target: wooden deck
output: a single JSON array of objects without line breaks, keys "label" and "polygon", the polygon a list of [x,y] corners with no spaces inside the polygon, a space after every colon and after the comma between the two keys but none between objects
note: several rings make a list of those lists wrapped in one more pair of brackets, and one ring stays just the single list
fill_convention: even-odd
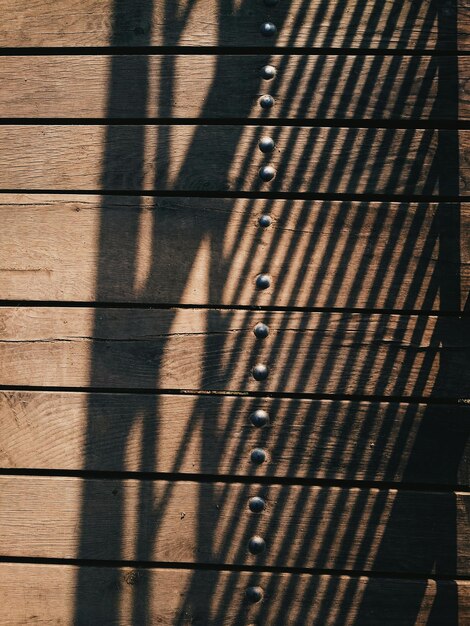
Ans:
[{"label": "wooden deck", "polygon": [[69,626],[465,626],[470,623],[470,317],[470,3],[466,0],[289,0],[132,0],[0,0],[0,577],[0,626],[59,624]]}]

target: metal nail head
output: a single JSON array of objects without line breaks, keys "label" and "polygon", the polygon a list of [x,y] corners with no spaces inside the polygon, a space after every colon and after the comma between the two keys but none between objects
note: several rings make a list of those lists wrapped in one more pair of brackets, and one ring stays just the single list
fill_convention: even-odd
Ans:
[{"label": "metal nail head", "polygon": [[261,152],[265,153],[269,153],[273,151],[275,147],[275,143],[273,139],[270,137],[262,137],[260,140],[258,145]]},{"label": "metal nail head", "polygon": [[266,365],[262,364],[257,364],[253,367],[252,372],[253,378],[257,381],[265,381],[268,375],[268,369]]},{"label": "metal nail head", "polygon": [[266,324],[259,322],[254,328],[254,333],[257,338],[262,339],[266,338],[269,334],[269,328]]},{"label": "metal nail head", "polygon": [[266,503],[264,499],[256,496],[249,499],[249,508],[251,512],[256,513],[260,513],[265,510],[266,504]]},{"label": "metal nail head", "polygon": [[256,284],[257,288],[262,289],[266,289],[270,287],[271,283],[271,279],[269,275],[267,274],[259,274],[256,278]]},{"label": "metal nail head", "polygon": [[249,540],[248,547],[250,553],[254,555],[258,555],[264,552],[266,547],[265,541],[262,537],[258,536],[254,536]]},{"label": "metal nail head", "polygon": [[247,600],[253,603],[256,603],[261,601],[263,597],[264,593],[263,589],[261,587],[257,586],[251,586],[253,587],[248,587],[246,591],[246,596]]},{"label": "metal nail head", "polygon": [[271,65],[265,65],[261,70],[261,77],[266,80],[270,80],[276,77],[277,71],[275,67]]},{"label": "metal nail head", "polygon": [[276,174],[276,170],[271,166],[264,166],[260,169],[259,173],[259,177],[260,177],[262,181],[267,182],[273,180]]},{"label": "metal nail head", "polygon": [[261,25],[260,30],[261,34],[266,37],[271,37],[275,35],[277,31],[276,25],[271,22],[266,22]]},{"label": "metal nail head", "polygon": [[263,449],[259,448],[256,448],[252,450],[251,455],[250,457],[252,462],[258,465],[260,465],[266,461],[266,453]]},{"label": "metal nail head", "polygon": [[265,410],[259,409],[253,412],[250,416],[251,423],[257,428],[261,428],[269,424],[269,414]]},{"label": "metal nail head", "polygon": [[259,101],[260,106],[264,109],[269,109],[273,107],[275,102],[273,97],[267,94],[262,96],[261,97]]},{"label": "metal nail head", "polygon": [[261,227],[265,228],[269,227],[272,223],[272,218],[268,215],[263,215],[259,217],[258,222]]}]

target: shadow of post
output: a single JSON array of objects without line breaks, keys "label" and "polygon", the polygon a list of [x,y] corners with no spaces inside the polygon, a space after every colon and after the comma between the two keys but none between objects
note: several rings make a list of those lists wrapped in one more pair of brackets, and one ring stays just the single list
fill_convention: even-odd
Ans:
[{"label": "shadow of post", "polygon": [[[440,309],[445,310],[462,310],[463,306],[459,265],[461,252],[460,203],[442,203],[436,215],[436,229],[439,239],[437,278],[440,294]],[[446,465],[454,484],[462,483],[460,464],[470,432],[470,424],[465,432],[442,445],[438,453],[429,450],[429,442],[434,440],[439,447],[440,435],[432,405],[430,405],[421,422],[404,476],[404,481],[418,469],[416,465],[421,464],[421,471],[425,473],[427,460],[431,458]],[[432,510],[432,515],[444,521],[448,530],[445,544],[421,547],[428,559],[427,575],[438,578],[445,571],[457,571],[457,499],[450,493],[448,498],[440,500],[441,506]],[[416,593],[413,609],[410,605],[409,620],[405,623],[411,626],[420,620],[430,626],[441,626],[444,606],[446,624],[459,625],[458,592],[455,583],[452,598],[448,589],[437,588],[431,604],[425,605],[422,594]],[[459,197],[459,135],[458,130],[440,132],[435,167],[439,181],[439,191],[442,196]],[[458,58],[453,56],[439,58],[436,102],[435,107],[436,117],[443,119],[441,111],[445,106],[448,119],[457,122],[459,115],[459,75]],[[444,32],[448,46],[451,33],[455,38],[450,48],[458,49],[457,34],[458,4],[456,0],[449,2],[435,2],[439,35]],[[469,335],[465,318],[443,318],[436,327],[435,345],[448,346],[456,345],[455,339]],[[449,352],[443,352],[435,384],[436,395],[444,387],[449,374]],[[391,514],[391,521],[402,514],[404,505],[398,493]],[[358,615],[358,623],[372,609],[366,592]],[[379,559],[382,551],[390,549],[390,542],[385,527]],[[462,390],[465,394],[467,373],[462,369]],[[453,82],[446,83],[444,92],[442,76],[451,77]],[[418,525],[422,522],[417,515],[411,522]],[[437,51],[445,49],[439,37]]]},{"label": "shadow of post", "polygon": [[[348,291],[348,305],[354,309],[359,293],[369,290],[367,311],[375,310],[378,292],[382,287],[382,273],[387,273],[390,256],[399,253],[401,266],[411,265],[415,243],[411,236],[402,240],[387,240],[381,261],[372,281],[366,283],[365,278],[370,270],[368,254],[364,253],[358,264],[357,275],[353,283],[346,283],[342,278],[348,267],[349,259],[345,252],[338,249],[338,244],[332,231],[319,263],[319,269],[314,281],[308,283],[300,276],[293,287],[283,286],[290,290],[291,302],[295,302],[297,290],[304,290],[311,295],[306,301],[311,301],[322,283],[322,279],[332,270],[333,258],[335,275],[328,298],[333,302],[338,291]],[[183,242],[179,242],[184,253],[172,272],[171,279],[182,293],[198,258],[201,246],[205,246],[209,259],[207,282],[207,304],[220,303],[224,284],[220,282],[220,275],[233,276],[234,258],[247,223],[253,220],[254,201],[249,200],[243,204],[243,215],[238,217],[238,225],[235,231],[229,215],[224,230],[212,231],[210,219],[207,220],[207,229],[198,238],[192,237],[190,227]],[[96,295],[97,302],[106,300],[100,294],[109,293],[109,283],[117,274],[129,294],[135,294],[139,254],[139,232],[146,209],[140,204],[140,210],[129,210],[125,228],[112,229],[114,217],[113,206],[104,195],[102,205]],[[425,301],[431,310],[438,292],[440,296],[440,306],[444,311],[459,310],[461,293],[459,268],[460,208],[457,204],[448,203],[440,205],[434,222],[428,233],[427,250],[439,247],[439,259],[438,268],[429,285]],[[116,424],[110,422],[99,436],[117,439],[117,448],[113,453],[124,471],[128,437],[137,429],[141,436],[140,471],[151,472],[156,465],[155,457],[159,439],[159,418],[161,398],[158,393],[160,354],[147,366],[155,381],[155,394],[142,395],[142,403],[136,400],[120,422],[118,434]],[[126,156],[120,153],[121,138],[126,135],[125,150],[131,149],[136,167],[128,174],[131,180],[142,184],[145,177],[146,139],[148,133],[155,132],[157,147],[155,157],[157,164],[156,176],[160,184],[168,178],[169,164],[172,158],[171,147],[171,127],[136,125],[128,127],[110,125],[107,130],[103,159],[103,180],[109,180],[115,160]],[[354,579],[339,593],[333,580],[320,590],[316,578],[312,577],[311,585],[302,589],[305,600],[304,612],[296,613],[295,620],[289,623],[301,625],[309,623],[309,599],[321,595],[323,602],[314,623],[332,623],[333,609],[356,614],[351,624],[368,623],[371,609],[369,598],[376,593],[376,581],[372,580],[369,587],[359,597]],[[388,537],[387,526],[394,527],[393,520],[402,518],[404,505],[398,491],[388,518],[381,522],[384,512],[379,498],[372,515],[368,518],[367,508],[369,503],[359,497],[353,504],[345,497],[336,504],[337,518],[350,509],[350,535],[344,540],[352,551],[356,549],[354,542],[355,529],[362,525],[376,526],[380,535],[379,546],[375,555],[376,561],[382,563],[392,562],[390,555],[393,550],[394,535]],[[146,118],[149,102],[149,57],[139,53],[133,61],[139,74],[147,79],[130,89],[124,76],[119,56],[113,56],[111,63],[108,109],[110,113],[118,106],[124,110],[126,101],[135,118]],[[437,153],[426,186],[430,194],[436,191],[445,196],[454,197],[459,194],[459,154],[458,131],[440,133]],[[225,580],[223,589],[218,589],[218,602],[211,615],[200,613],[200,604],[194,606],[191,599],[207,595],[207,588],[195,569],[185,597],[182,601],[178,624],[222,625],[226,623],[225,609],[231,602],[231,590],[239,575],[237,571],[231,573],[228,584]],[[235,417],[239,414],[241,399],[232,396],[229,413],[222,396],[219,403],[221,407],[218,437],[205,435],[201,441],[200,454],[200,474],[213,474],[214,450],[217,450],[219,464],[225,463],[228,447],[236,426]],[[455,568],[455,563],[449,563],[449,558],[456,554],[456,502],[450,497],[444,501],[442,509],[433,513],[446,523],[449,531],[447,545],[432,546],[428,535],[424,532],[420,549],[427,555],[428,567],[421,575],[439,575],[441,562],[445,563],[446,570]],[[158,199],[155,200],[155,210],[151,213],[152,229],[151,261],[143,285],[139,286],[139,293],[153,294],[162,281],[168,280],[168,275],[162,276],[162,267],[166,267],[166,246],[171,234],[163,229],[171,230],[171,225],[158,220]],[[319,177],[330,171],[332,194],[341,179],[346,157],[338,158],[333,156],[337,151],[338,129],[331,128],[324,146],[319,146],[313,141],[304,147],[302,155],[306,163],[317,162],[314,175]],[[142,514],[136,517],[140,520],[135,530],[134,545],[135,562],[151,563],[156,533],[148,530],[148,518],[143,512],[148,510],[148,503],[155,499],[151,481],[140,482],[139,504]],[[116,489],[113,508],[108,511],[107,552],[112,560],[119,561],[122,557],[123,538],[126,532],[125,492]],[[326,202],[308,242],[302,241],[302,226],[307,222],[310,209],[307,201],[299,214],[297,230],[291,233],[287,254],[284,260],[285,273],[289,270],[290,258],[301,244],[304,248],[302,263],[306,263],[315,250],[329,208]],[[257,517],[241,521],[249,491],[248,485],[240,494],[239,500],[235,503],[231,529],[222,537],[218,537],[217,553],[222,565],[230,546],[232,529],[240,525],[243,529],[245,542],[239,547],[238,555],[242,561],[249,537],[257,531]],[[430,63],[428,89],[437,81],[438,91],[435,101],[436,112],[449,104],[448,79],[445,93],[439,93],[439,79],[445,71],[455,77],[454,94],[455,110],[452,119],[458,120],[458,61],[452,57],[442,57],[437,61],[433,58]],[[410,476],[417,476],[416,464],[424,463],[429,454],[429,446],[435,432],[440,435],[431,403],[429,413],[426,414],[415,437],[408,464]],[[93,542],[96,541],[96,553],[103,553],[99,545],[103,536],[95,538],[91,531],[95,505],[93,493],[85,480],[81,506],[81,536],[78,558],[93,551]],[[396,78],[400,62],[399,56],[388,64],[385,57],[378,56],[363,84],[364,96],[358,99],[355,115],[360,118],[370,89],[380,73],[384,94]],[[357,358],[352,352],[347,363],[337,363],[335,353],[329,353],[319,365],[312,356],[299,365],[302,372],[321,367],[318,388],[303,388],[298,383],[297,392],[310,394],[321,393],[323,385],[333,370],[341,369],[345,377]],[[285,624],[298,592],[292,583],[284,589],[282,598],[276,598],[277,615],[270,612],[269,602],[263,603],[257,608],[256,619],[262,619],[271,624]],[[302,103],[299,108],[300,120],[320,77],[326,69],[320,57],[311,75],[305,78],[305,67],[300,63],[290,85],[286,86],[286,93],[295,96],[298,82],[303,81]],[[133,588],[132,617],[129,623],[140,626],[152,623],[152,617],[149,613],[149,596],[151,591],[147,577],[142,576]],[[174,83],[177,79],[173,57],[161,57],[163,73],[168,78],[164,89],[159,90],[157,108],[159,118],[168,119],[172,117]],[[197,127],[178,177],[171,184],[176,191],[184,188],[185,177],[192,164],[210,159],[210,148],[201,141],[201,130]],[[345,67],[346,59],[339,57],[329,77],[329,89],[319,109],[326,119],[332,106],[344,107],[344,100],[341,96],[339,79]],[[185,442],[192,437],[192,429],[197,421],[205,421],[203,432],[210,433],[212,425],[205,416],[204,395],[195,400],[192,419],[188,420],[188,429],[179,445],[170,476],[177,475],[184,450]],[[75,624],[88,624],[90,619],[88,601],[91,591],[86,568],[79,570],[76,589]],[[195,1],[186,2],[183,10],[174,0],[165,0],[166,23],[172,32],[168,34],[168,43],[175,40],[175,31],[182,32]],[[212,104],[227,96],[223,89],[226,64],[225,56],[219,55],[215,61],[214,79],[200,118],[204,119],[206,110],[211,110]],[[305,347],[305,339],[300,332],[291,345],[283,345],[281,334],[272,350],[283,356],[279,367],[286,367],[285,377],[289,376],[288,365],[296,360],[300,346]],[[453,440],[450,435],[446,442],[444,461],[453,465],[446,475],[454,475],[458,484],[458,467],[465,443],[459,434]],[[93,441],[96,436],[91,417],[99,411],[101,399],[96,395],[90,393],[86,469],[96,469]],[[278,179],[282,178],[292,165],[289,161],[289,154],[297,138],[296,128],[273,127],[272,136],[276,141],[283,133],[288,135],[285,151],[278,166]],[[456,1],[451,2],[436,2],[430,7],[446,34],[446,48],[452,19],[456,19]],[[454,319],[444,317],[435,330],[434,345],[452,345],[452,334],[465,332]],[[378,141],[377,129],[370,128],[356,158],[353,176],[369,176],[363,169],[373,143]],[[302,436],[306,439],[316,428],[320,431],[318,435],[325,447],[331,436],[335,415],[333,409],[319,428],[313,416],[303,427]],[[415,624],[421,610],[425,587],[414,586],[415,595],[408,603],[403,624]],[[114,586],[107,594],[107,617],[110,624],[119,623],[120,606],[120,586]],[[206,548],[214,545],[213,528],[207,528],[205,513],[201,510],[196,530],[197,544]],[[413,310],[418,294],[422,293],[420,281],[425,267],[418,264],[404,309]],[[229,381],[236,368],[241,344],[234,341],[224,363],[219,363]],[[90,373],[90,387],[95,388],[94,381],[101,379],[98,370],[103,369],[103,349],[97,345],[91,356]],[[140,0],[133,9],[136,13],[136,22],[151,24],[154,8],[152,0]],[[165,507],[171,496],[172,485],[171,480],[152,513],[152,523],[155,530],[165,514]],[[387,231],[380,224],[381,214],[388,204],[384,201],[378,209],[378,217],[373,229],[366,234],[369,246],[375,246],[378,237],[387,237]],[[276,549],[279,557],[288,553],[292,537],[297,531],[294,518],[292,526],[283,529]],[[396,356],[391,346],[389,360],[382,364],[382,376],[375,391],[378,397],[393,378],[390,365]],[[212,309],[208,313],[208,325],[215,321],[218,328],[230,328],[231,311]],[[228,175],[245,127],[239,125],[232,146],[224,153],[226,160],[223,165]],[[253,152],[256,148],[261,133],[256,130],[243,158],[240,177],[249,171]],[[361,211],[346,201],[342,204],[342,220],[347,215],[359,226],[364,218]],[[419,397],[427,380],[432,363],[424,362],[413,396]],[[357,552],[355,568],[359,571],[371,560],[370,548],[363,545]],[[281,234],[274,232],[270,241],[264,263],[267,269],[276,252]],[[98,338],[109,336],[108,322],[102,320],[97,312],[94,325],[94,337]],[[400,113],[400,104],[413,87],[413,64],[407,82],[394,105],[396,114]],[[321,532],[316,521],[306,535],[304,549],[307,554]],[[124,0],[115,0],[115,32],[121,32],[119,21],[127,9],[128,3]],[[247,258],[236,279],[236,289],[241,292],[253,259]],[[368,14],[369,25],[378,24],[383,10],[383,2],[376,2]],[[244,10],[250,1],[238,2],[235,8],[229,0],[220,0],[220,12]],[[322,529],[323,552],[328,552],[328,545],[335,542],[335,528]],[[423,169],[428,148],[426,136],[422,148],[422,159],[413,165],[411,176],[417,175]],[[447,366],[444,353],[436,383],[436,394],[441,384],[445,388]],[[273,456],[281,455],[287,442],[280,436],[276,442],[270,441],[270,450]],[[322,324],[316,332],[313,343],[322,344],[322,333],[329,324],[330,314],[325,312]],[[270,512],[269,532],[278,534],[277,521],[280,511],[275,509]],[[274,597],[281,592],[274,577],[265,589],[266,597]],[[386,134],[381,140],[377,158],[384,159],[389,149],[389,140]],[[233,623],[245,623],[248,607],[241,605],[235,615]],[[440,600],[437,596],[429,614],[429,624],[439,624],[433,617],[433,609],[441,617]],[[224,496],[214,490],[209,497],[217,507],[224,507]],[[305,493],[300,490],[300,497],[295,504],[300,512],[308,507]],[[415,113],[419,116],[420,109],[430,94],[424,91],[416,101]],[[214,358],[207,348],[201,360],[201,372],[207,371],[207,362]],[[404,136],[401,152],[404,158],[413,133],[412,129]],[[399,158],[391,167],[390,179],[399,176],[401,163]],[[350,81],[360,72],[364,60],[358,55]],[[266,398],[271,414],[275,415],[279,400],[275,398]],[[168,318],[167,327],[158,329],[161,335],[169,333],[177,311]],[[269,429],[261,429],[259,436],[259,445],[264,446],[269,437]],[[372,404],[365,424],[373,425],[377,409]],[[383,34],[384,39],[399,26],[389,20]],[[415,227],[420,231],[419,219],[426,223],[426,209],[416,214]],[[418,342],[424,331],[422,323],[418,321],[413,333]],[[370,456],[370,465],[378,464],[382,450],[375,450]],[[351,24],[356,23],[362,6],[359,1],[354,7]],[[281,215],[288,215],[293,203],[287,200],[282,203]],[[268,198],[264,203],[264,212],[269,214],[276,201]],[[323,1],[319,3],[318,16],[324,15],[330,3]],[[450,626],[458,623],[456,599],[455,610],[447,622]],[[202,375],[200,389],[210,390],[211,382]],[[411,371],[412,363],[405,359],[401,366],[403,372]],[[206,483],[203,497],[201,488],[200,498],[201,508],[208,500]],[[232,238],[231,253],[227,255],[224,246],[228,237]],[[250,580],[251,584],[257,584],[262,576],[254,571]],[[400,294],[393,291],[390,296],[390,310]],[[257,409],[261,399],[253,396],[250,408]],[[417,14],[411,10],[407,17],[410,27]],[[113,362],[110,357],[105,363],[108,371],[113,372]],[[418,529],[422,520],[418,516],[410,522]],[[119,258],[110,257],[109,250],[120,250]],[[396,442],[405,441],[409,433],[400,433]],[[441,452],[433,449],[431,455],[435,463]],[[237,474],[236,453],[230,452],[234,456],[233,477]],[[345,9],[339,1],[333,12],[339,13]],[[254,361],[259,349],[255,344],[251,347]],[[126,318],[131,334],[133,322],[129,314]],[[296,475],[295,460],[290,467],[290,475]],[[261,317],[269,324],[271,314],[267,312]],[[219,582],[219,576],[214,573],[212,579],[216,587]],[[399,221],[406,212],[406,202],[405,209],[394,218]],[[399,388],[395,388],[395,397],[403,395]],[[284,486],[283,492],[287,500],[289,488]],[[449,263],[450,258],[455,260],[455,271]],[[296,18],[302,18],[303,3]],[[279,111],[279,117],[287,117],[286,111]],[[356,339],[361,340],[361,329],[356,332]],[[296,411],[296,400],[292,399],[292,410]],[[220,43],[223,44],[223,30],[221,24]],[[147,32],[147,45],[151,40],[151,32]],[[348,134],[353,137],[356,129],[349,129]],[[394,407],[393,402],[388,409],[393,416]],[[347,418],[341,428],[348,429]],[[296,445],[302,450],[301,437]],[[411,404],[408,413],[413,414],[414,408]],[[395,223],[394,227],[400,229],[403,225]],[[129,382],[133,380],[132,372],[129,372]],[[282,28],[282,18],[278,23],[278,28]],[[426,40],[427,33],[422,33],[422,39]],[[282,270],[279,274],[282,289]],[[288,63],[287,55],[281,63]],[[282,78],[282,64],[278,72]],[[414,187],[411,178],[408,187]],[[211,457],[210,466],[205,460]],[[345,33],[346,41],[351,34]],[[407,482],[406,470],[403,481]],[[387,107],[386,98],[381,98]],[[295,43],[295,32],[291,39]],[[312,314],[305,312],[305,318]],[[299,560],[298,567],[304,566]],[[336,339],[345,339],[338,335]]]},{"label": "shadow of post", "polygon": [[[104,195],[101,208],[97,265],[96,300],[100,301],[102,292],[114,275],[120,274],[124,290],[133,293],[137,253],[137,239],[139,220],[139,211],[129,211],[125,228],[115,230],[108,228],[113,216],[112,206]],[[127,105],[136,117],[144,118],[146,114],[148,91],[148,55],[138,55],[135,60],[135,68],[142,78],[137,91],[129,89],[126,77],[122,74],[119,56],[112,55],[111,60],[107,108],[110,113],[118,106]],[[107,537],[109,553],[119,558],[124,532],[124,493],[114,490],[114,507],[110,510]],[[89,545],[96,541],[96,553],[99,549],[100,539],[93,536],[90,527],[94,514],[95,503],[90,482],[84,481],[81,506],[80,541],[77,556],[83,555],[85,544]],[[77,576],[74,624],[89,624],[93,618],[88,602],[93,586],[85,568],[79,570]],[[122,126],[107,126],[103,149],[102,172],[103,181],[113,167],[113,161],[119,148]],[[135,125],[131,130],[133,136],[132,147],[136,158],[134,171],[129,174],[139,180],[143,179],[145,135],[146,127]],[[91,416],[99,407],[99,398],[91,393],[89,400],[85,468],[92,467],[94,463],[93,452],[94,429]],[[112,33],[121,33],[128,20],[129,3],[125,0],[114,0],[112,17],[113,21]],[[115,453],[124,467],[125,442],[139,414],[132,409],[121,422],[121,443]],[[110,624],[119,622],[120,590],[114,586],[107,597],[107,615]],[[136,22],[151,24],[153,0],[146,0],[136,3]],[[107,336],[107,323],[95,315],[93,337]],[[95,348],[91,353],[90,372],[90,386],[93,387],[96,376],[97,360]],[[120,258],[113,258],[111,265],[106,251],[112,249],[117,240]],[[112,436],[115,425],[110,422],[101,436],[108,437]],[[149,45],[151,32],[147,32],[145,44]],[[148,435],[153,439],[157,434],[153,432]],[[116,45],[116,41],[112,39],[109,44]],[[150,440],[145,449],[150,450]],[[112,361],[107,364],[112,369]]]}]

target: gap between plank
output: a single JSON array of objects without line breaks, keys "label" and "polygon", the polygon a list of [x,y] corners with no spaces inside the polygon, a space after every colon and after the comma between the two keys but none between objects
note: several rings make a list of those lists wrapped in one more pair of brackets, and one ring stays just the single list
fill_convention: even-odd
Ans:
[{"label": "gap between plank", "polygon": [[284,46],[269,45],[261,46],[180,46],[175,45],[171,46],[87,46],[9,47],[0,48],[0,56],[42,56],[61,55],[88,56],[101,55],[105,56],[130,55],[138,56],[153,55],[199,55],[212,56],[264,54],[303,55],[313,56],[320,55],[355,55],[360,56],[367,55],[380,57],[389,56],[435,56],[439,57],[470,56],[470,51],[455,49],[411,49],[407,48],[399,49],[387,49],[369,48]]},{"label": "gap between plank", "polygon": [[84,387],[58,386],[16,385],[0,385],[0,391],[27,391],[56,392],[65,393],[69,392],[126,394],[143,395],[156,395],[224,396],[255,398],[278,398],[295,399],[364,402],[404,403],[413,404],[440,405],[461,405],[470,406],[470,398],[458,397],[437,398],[424,396],[387,396],[352,394],[328,394],[301,392],[263,392],[228,390],[215,391],[207,390],[181,389],[170,389],[107,387],[98,387],[88,386]]},{"label": "gap between plank", "polygon": [[423,120],[373,119],[342,119],[338,120],[317,118],[313,119],[260,118],[256,119],[250,118],[148,118],[93,118],[21,117],[6,117],[0,119],[0,126],[18,125],[51,126],[79,126],[83,125],[94,126],[151,126],[162,125],[185,126],[221,126],[225,125],[236,126],[292,127],[354,128],[408,130],[470,130],[470,120],[447,120],[443,119]]},{"label": "gap between plank", "polygon": [[81,189],[56,189],[0,188],[0,194],[55,195],[80,195],[145,197],[158,198],[184,197],[191,198],[232,198],[236,199],[303,200],[335,201],[350,202],[395,202],[399,203],[424,202],[434,203],[439,202],[450,202],[457,203],[470,201],[470,195],[450,195],[383,194],[325,193],[301,192],[271,192],[215,191],[206,192],[200,191],[174,190],[175,191],[123,190]]},{"label": "gap between plank", "polygon": [[324,575],[337,576],[347,576],[353,578],[366,577],[372,579],[391,579],[415,581],[428,580],[438,582],[465,582],[470,580],[470,576],[461,576],[457,577],[449,575],[434,576],[428,573],[371,572],[367,570],[348,570],[290,567],[260,566],[219,564],[198,564],[182,562],[135,561],[125,560],[111,560],[69,559],[26,557],[12,557],[0,555],[0,563],[50,565],[69,565],[84,567],[100,567],[105,568],[128,567],[143,569],[186,569],[194,571],[214,571],[266,573],[281,574],[306,574],[314,576]]},{"label": "gap between plank", "polygon": [[449,310],[397,309],[390,309],[358,307],[316,307],[261,305],[238,305],[169,303],[102,301],[18,300],[0,300],[0,308],[12,307],[27,308],[86,308],[95,309],[99,308],[110,309],[178,310],[200,310],[223,311],[251,311],[256,313],[269,312],[284,312],[288,313],[295,312],[337,314],[391,315],[414,316],[430,317],[430,316],[463,318],[470,317],[470,310],[456,311]]},{"label": "gap between plank", "polygon": [[448,494],[457,492],[462,493],[470,493],[470,486],[455,484],[409,483],[386,481],[340,479],[296,478],[273,476],[256,476],[178,473],[123,471],[36,469],[18,468],[0,468],[0,476],[62,478],[74,478],[88,480],[126,480],[178,482],[215,483],[253,485],[307,486],[309,487],[353,489],[358,488],[362,489],[393,490],[404,492],[411,492]]}]

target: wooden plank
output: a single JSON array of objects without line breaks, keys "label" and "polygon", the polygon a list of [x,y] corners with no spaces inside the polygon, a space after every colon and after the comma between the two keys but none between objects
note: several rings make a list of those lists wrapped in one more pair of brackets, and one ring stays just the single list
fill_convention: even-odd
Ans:
[{"label": "wooden plank", "polygon": [[[193,309],[125,309],[42,307],[1,307],[0,312],[0,380],[3,385],[21,385],[145,389],[187,389],[263,391],[470,398],[470,340],[466,318],[382,314],[342,313],[269,312]],[[268,338],[258,340],[253,331],[256,323],[266,323],[270,330]],[[269,369],[266,380],[255,380],[252,369],[260,363]]]},{"label": "wooden plank", "polygon": [[[241,626],[249,623],[278,624],[322,626],[326,623],[332,626],[354,625],[376,626],[380,614],[380,623],[389,626],[444,624],[464,626],[470,621],[470,583],[463,581],[452,582],[428,580],[374,579],[362,576],[353,578],[344,576],[211,571],[207,570],[110,568],[0,563],[0,601],[3,608],[0,625],[18,626],[30,623],[41,625],[58,624],[128,626],[136,621],[169,626],[180,623],[209,624],[213,626]],[[264,601],[253,604],[249,602],[245,592],[251,586],[260,586],[264,593]]]},{"label": "wooden plank", "polygon": [[[186,191],[264,191],[342,193],[435,194],[456,195],[470,190],[470,131],[362,128],[316,128],[296,127],[264,128],[260,126],[145,126],[133,125],[103,126],[89,125],[75,126],[8,125],[0,127],[0,188],[4,190],[28,189],[57,190]],[[276,147],[272,155],[265,155],[257,147],[259,140],[267,135],[275,140]],[[276,177],[268,182],[261,181],[259,169],[268,162],[276,169]]]},{"label": "wooden plank", "polygon": [[[436,3],[431,0],[405,0],[397,4],[394,0],[353,0],[347,3],[331,3],[326,6],[319,0],[308,2],[293,0],[269,8],[262,2],[219,3],[215,0],[187,3],[180,0],[168,3],[135,0],[131,3],[117,3],[110,0],[55,0],[46,2],[35,0],[3,0],[0,45],[18,47],[51,46],[224,46],[244,47],[248,46],[335,47],[424,50],[429,49],[469,49],[470,9],[467,0],[455,0],[444,4]],[[271,38],[263,37],[260,32],[260,25],[269,19],[277,25],[277,34]]]},{"label": "wooden plank", "polygon": [[[467,575],[470,567],[470,536],[468,522],[469,494],[407,491],[403,490],[243,484],[145,480],[85,479],[65,477],[1,476],[0,483],[2,502],[0,513],[0,553],[6,557],[118,560],[301,567],[355,571],[411,573],[423,575]],[[263,538],[266,546],[263,552],[252,555],[248,546],[253,535]],[[252,513],[248,505],[252,497],[261,497],[266,504],[262,513]]]},{"label": "wooden plank", "polygon": [[[8,56],[3,58],[0,70],[0,117],[19,118],[137,118],[166,119],[171,118],[294,119],[398,119],[470,119],[470,102],[467,91],[470,62],[468,57],[437,56],[271,55],[178,55],[65,56]],[[262,68],[269,63],[277,69],[276,77],[269,81],[262,79]],[[262,109],[258,98],[268,93],[274,97],[275,105],[270,109]],[[170,89],[172,98],[163,97]]]},{"label": "wooden plank", "polygon": [[[469,452],[465,448],[470,426],[470,406],[303,400],[295,399],[245,398],[226,396],[200,396],[66,393],[3,391],[0,395],[0,419],[2,433],[0,467],[53,470],[129,471],[236,476],[261,476],[360,480],[469,486]],[[249,417],[257,410],[268,411],[270,423],[260,430],[253,426]],[[269,452],[269,461],[260,465],[250,462],[251,451],[260,445]],[[148,443],[142,444],[142,433]]]},{"label": "wooden plank", "polygon": [[[0,294],[10,300],[129,302],[163,304],[240,305],[367,308],[372,309],[463,311],[470,288],[470,204],[336,202],[194,198],[149,198],[52,195],[3,194],[0,199]],[[272,289],[258,290],[251,277],[267,270],[273,278]],[[260,227],[259,217],[269,213],[273,223],[267,228]]]}]

